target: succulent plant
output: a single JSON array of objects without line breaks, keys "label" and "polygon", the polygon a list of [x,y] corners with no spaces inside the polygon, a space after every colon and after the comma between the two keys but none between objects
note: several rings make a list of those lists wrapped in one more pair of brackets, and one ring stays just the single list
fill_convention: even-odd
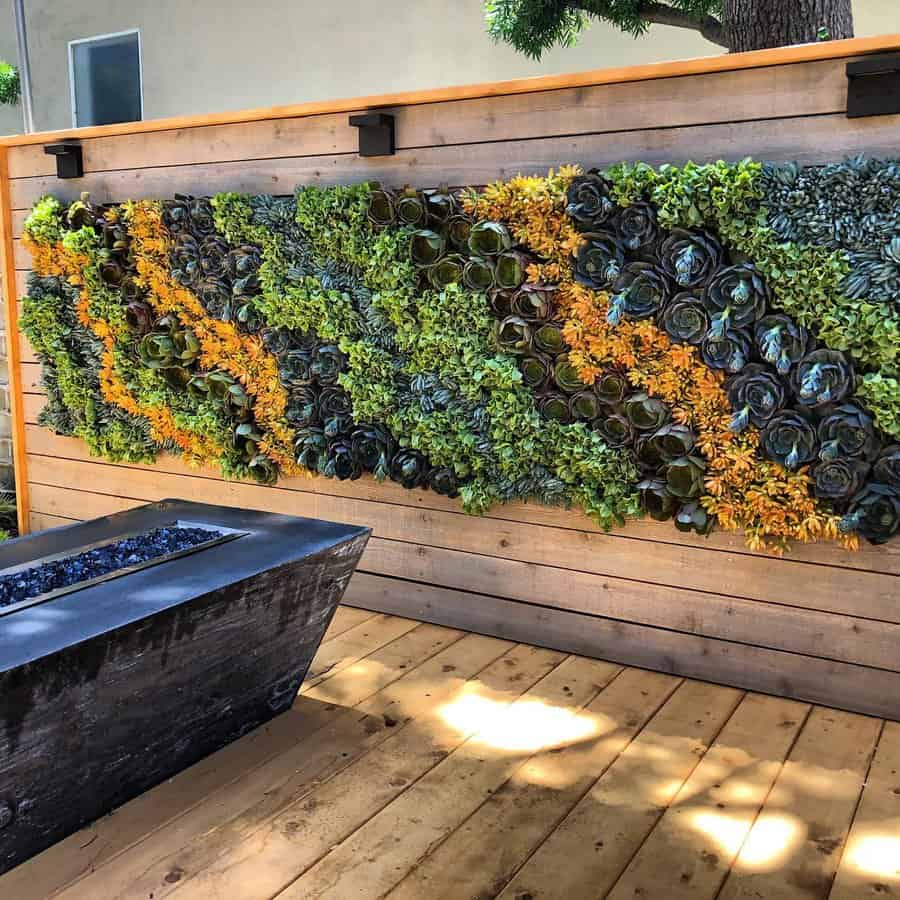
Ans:
[{"label": "succulent plant", "polygon": [[588,287],[599,290],[605,289],[614,283],[621,273],[625,265],[625,251],[618,237],[611,231],[586,232],[582,237],[582,241],[574,258],[573,268],[576,281]]},{"label": "succulent plant", "polygon": [[674,522],[676,529],[684,533],[693,532],[702,536],[708,535],[714,527],[715,519],[704,508],[699,501],[694,500],[682,504],[674,518]]},{"label": "succulent plant", "polygon": [[[138,345],[138,356],[145,367],[158,370],[167,369],[184,368],[193,364],[200,355],[201,347],[193,331],[180,325],[174,317],[164,317],[157,322],[152,331],[144,335]],[[186,385],[189,377],[182,382]],[[179,376],[171,376],[180,381]]]},{"label": "succulent plant", "polygon": [[196,395],[204,397],[216,403],[223,408],[228,416],[233,419],[242,422],[246,421],[252,416],[252,406],[250,398],[243,386],[228,373],[220,369],[194,375],[188,384],[188,389]]},{"label": "succulent plant", "polygon": [[819,458],[823,461],[830,461],[842,457],[852,457],[865,459],[871,461],[879,450],[880,441],[876,431],[873,418],[855,404],[847,403],[828,410],[819,423],[818,428],[818,437],[820,444]]},{"label": "succulent plant", "polygon": [[656,260],[660,233],[656,210],[652,204],[640,201],[624,208],[615,217],[614,221],[616,230],[623,244],[628,251],[641,257],[646,260]]},{"label": "succulent plant", "polygon": [[762,364],[750,363],[737,374],[728,379],[726,386],[729,402],[733,411],[733,415],[729,426],[732,431],[741,432],[751,424],[759,428],[764,427],[769,421],[785,404],[785,391],[782,382]]},{"label": "succulent plant", "polygon": [[748,332],[741,329],[727,329],[721,337],[715,338],[708,335],[701,344],[701,355],[705,363],[712,368],[724,370],[733,374],[741,371],[748,362],[751,352],[751,340]]},{"label": "succulent plant", "polygon": [[613,285],[607,319],[611,325],[617,325],[624,315],[638,319],[648,318],[657,314],[669,300],[671,293],[671,286],[666,275],[659,269],[647,262],[634,262],[627,264]]},{"label": "succulent plant", "polygon": [[406,489],[411,489],[423,485],[430,469],[424,455],[415,449],[409,448],[403,448],[396,452],[390,463],[389,474],[392,480],[399,483]]},{"label": "succulent plant", "polygon": [[122,260],[116,256],[112,256],[102,260],[98,265],[97,270],[102,281],[107,285],[114,287],[120,287],[126,278],[126,268]]},{"label": "succulent plant", "polygon": [[884,447],[874,463],[872,474],[873,480],[893,487],[900,491],[900,444],[893,444]]},{"label": "succulent plant", "polygon": [[651,397],[646,392],[636,392],[627,397],[624,402],[624,412],[632,426],[639,432],[648,432],[655,431],[668,422],[670,416],[668,407],[661,400]]},{"label": "succulent plant", "polygon": [[267,326],[260,329],[260,336],[266,349],[271,353],[277,356],[285,353],[293,347],[296,343],[296,339],[291,330],[284,328],[276,328]]},{"label": "succulent plant", "polygon": [[581,378],[578,370],[567,358],[562,356],[556,359],[553,370],[553,379],[555,383],[564,393],[571,394],[576,393],[584,389],[585,385]]},{"label": "succulent plant", "polygon": [[449,219],[445,227],[445,232],[450,243],[456,250],[467,253],[469,249],[469,239],[472,226],[472,221],[468,216],[460,214],[456,214]]},{"label": "succulent plant", "polygon": [[438,494],[451,498],[455,498],[459,496],[459,484],[455,472],[450,467],[432,467],[428,472],[425,479],[426,486]]},{"label": "succulent plant", "polygon": [[432,287],[439,291],[444,289],[450,285],[462,281],[466,261],[460,254],[448,254],[441,258],[427,270],[427,276]]},{"label": "succulent plant", "polygon": [[632,424],[624,415],[614,413],[608,416],[595,419],[591,425],[592,429],[600,435],[608,446],[614,449],[630,446],[634,443],[635,433]]},{"label": "succulent plant", "polygon": [[680,504],[680,500],[671,493],[664,478],[655,477],[644,479],[636,485],[639,493],[642,508],[655,520],[664,521],[673,517]]},{"label": "succulent plant", "polygon": [[436,189],[423,190],[423,194],[427,211],[432,221],[443,226],[458,210],[458,204],[456,198],[445,184]]},{"label": "succulent plant", "polygon": [[639,470],[649,476],[658,476],[661,469],[664,465],[664,461],[659,452],[658,448],[651,440],[652,434],[643,434],[638,436],[634,449],[635,457]]},{"label": "succulent plant", "polygon": [[628,380],[624,374],[616,371],[609,371],[602,374],[595,383],[595,390],[601,403],[611,406],[619,405],[624,399],[629,387]]},{"label": "succulent plant", "polygon": [[838,458],[831,460],[817,463],[812,470],[813,486],[815,496],[836,503],[843,503],[858,493],[862,488],[869,470],[869,464],[858,459],[846,458]]},{"label": "succulent plant", "polygon": [[434,265],[445,252],[445,240],[442,234],[428,229],[420,229],[413,232],[410,239],[410,257],[414,265],[420,268],[428,268]]},{"label": "succulent plant", "polygon": [[647,438],[648,442],[652,445],[662,462],[669,463],[680,457],[691,455],[696,441],[696,436],[690,427],[680,424],[669,423],[663,426]]},{"label": "succulent plant", "polygon": [[540,398],[538,405],[538,410],[541,415],[546,418],[564,424],[568,424],[572,422],[572,414],[569,399],[565,394],[557,392],[548,392]]},{"label": "succulent plant", "polygon": [[224,261],[224,267],[234,282],[237,293],[245,294],[256,292],[259,288],[257,274],[262,264],[262,252],[258,246],[251,244],[242,244],[228,251]]},{"label": "succulent plant", "polygon": [[532,344],[532,332],[531,327],[521,316],[508,316],[498,323],[496,330],[496,341],[499,348],[514,355],[523,355],[530,351]]},{"label": "succulent plant", "polygon": [[515,250],[508,250],[498,255],[495,260],[495,279],[498,287],[505,290],[516,290],[522,285],[526,278],[526,271],[530,261],[523,252]]},{"label": "succulent plant", "polygon": [[497,318],[502,319],[515,314],[512,306],[513,294],[507,291],[500,290],[499,288],[494,287],[489,289],[487,293],[489,305],[492,311]]},{"label": "succulent plant", "polygon": [[213,208],[209,199],[204,197],[200,198],[187,197],[190,222],[190,229],[199,240],[215,232],[215,217]]},{"label": "succulent plant", "polygon": [[573,179],[567,192],[566,212],[575,222],[580,231],[588,231],[607,222],[616,211],[617,207],[611,196],[611,184],[596,171],[591,171]]},{"label": "succulent plant", "polygon": [[194,289],[199,285],[204,276],[201,260],[200,244],[193,234],[186,232],[182,232],[177,237],[170,254],[171,274],[175,281],[187,288]]},{"label": "succulent plant", "polygon": [[812,343],[809,331],[797,324],[788,316],[781,314],[772,314],[764,317],[756,322],[754,328],[754,342],[761,356],[765,361],[774,366],[780,375],[788,374],[792,366],[796,365],[807,353]]},{"label": "succulent plant", "polygon": [[309,426],[297,432],[294,443],[296,460],[299,465],[313,472],[321,472],[324,467],[328,443],[323,427]]},{"label": "succulent plant", "polygon": [[363,469],[360,460],[353,450],[350,440],[344,437],[329,441],[322,472],[325,476],[335,478],[339,480],[355,480],[361,477]]},{"label": "succulent plant", "polygon": [[519,315],[529,320],[545,321],[549,319],[553,311],[555,288],[543,285],[525,284],[512,297],[512,310],[514,314]]},{"label": "succulent plant", "polygon": [[552,323],[545,323],[536,329],[533,333],[533,342],[536,349],[544,353],[554,356],[561,354],[567,350],[568,346],[562,333],[560,326]]},{"label": "succulent plant", "polygon": [[662,269],[680,288],[691,289],[702,287],[719,267],[723,254],[721,245],[715,237],[704,231],[691,231],[675,227],[661,244],[659,256]]},{"label": "succulent plant", "polygon": [[149,333],[153,329],[155,318],[155,314],[152,308],[146,303],[139,301],[132,301],[125,307],[125,321],[130,331],[137,336],[142,336]]},{"label": "succulent plant", "polygon": [[85,227],[95,229],[102,227],[103,219],[103,209],[94,205],[90,199],[89,193],[82,192],[80,198],[70,204],[63,217],[65,228],[75,231]]},{"label": "succulent plant", "polygon": [[494,265],[488,260],[481,257],[470,257],[464,267],[462,277],[463,283],[472,291],[481,292],[490,290],[495,284]]},{"label": "succulent plant", "polygon": [[851,501],[847,512],[840,522],[840,527],[843,532],[855,532],[874,544],[883,544],[900,531],[900,492],[892,486],[878,483],[869,483]]},{"label": "succulent plant", "polygon": [[279,379],[285,388],[292,389],[310,384],[314,378],[312,367],[313,355],[306,349],[291,349],[281,354],[279,358]]},{"label": "succulent plant", "polygon": [[425,228],[429,218],[424,196],[419,192],[407,186],[395,197],[395,206],[397,219],[401,225],[416,228]]},{"label": "succulent plant", "polygon": [[162,220],[164,226],[173,237],[189,231],[191,222],[190,204],[191,198],[184,195],[176,194],[174,200],[168,201],[163,204]]},{"label": "succulent plant", "polygon": [[573,420],[591,421],[596,418],[601,414],[601,404],[595,392],[591,390],[582,390],[570,397],[569,403],[570,415]]},{"label": "succulent plant", "polygon": [[538,392],[545,387],[552,373],[553,366],[550,360],[542,354],[534,354],[519,358],[519,367],[522,374],[523,383],[533,391]]},{"label": "succulent plant", "polygon": [[468,243],[470,252],[476,256],[494,257],[512,248],[512,239],[506,226],[499,223],[487,221],[481,221],[472,226],[469,235]]},{"label": "succulent plant", "polygon": [[795,410],[784,410],[775,414],[766,425],[762,433],[762,445],[767,456],[791,471],[815,460],[819,449],[816,433],[810,419],[804,412]]},{"label": "succulent plant", "polygon": [[365,469],[371,472],[379,480],[383,480],[390,475],[390,462],[396,450],[395,442],[389,432],[379,426],[373,425],[362,425],[354,428],[351,434],[351,444],[356,455]]},{"label": "succulent plant", "polygon": [[344,369],[346,362],[345,356],[335,344],[322,344],[317,347],[313,356],[310,369],[311,373],[320,385],[324,386],[336,384],[340,373]]},{"label": "succulent plant", "polygon": [[394,224],[397,219],[397,213],[392,192],[374,188],[369,195],[369,203],[367,211],[367,217],[370,223],[377,228],[383,228]]},{"label": "succulent plant", "polygon": [[133,302],[140,302],[144,300],[146,295],[143,289],[138,283],[136,279],[130,275],[126,275],[120,284],[119,289],[122,301],[126,305]]},{"label": "succulent plant", "polygon": [[310,384],[295,387],[289,392],[285,410],[285,417],[292,427],[296,429],[303,429],[320,422],[318,399],[318,392]]},{"label": "succulent plant", "polygon": [[700,345],[709,331],[709,318],[706,308],[700,298],[688,292],[683,292],[676,295],[666,304],[659,317],[659,325],[673,341],[685,344]]},{"label": "succulent plant", "polygon": [[751,325],[764,316],[771,299],[771,292],[759,271],[750,264],[740,264],[718,270],[706,286],[701,298],[710,315],[710,337],[721,339],[728,330]]},{"label": "succulent plant", "polygon": [[352,404],[350,396],[343,388],[336,386],[329,386],[322,389],[319,395],[318,402],[320,415],[323,421],[337,417],[348,417],[352,415]]},{"label": "succulent plant", "polygon": [[667,489],[676,497],[689,500],[698,498],[704,492],[704,478],[706,463],[701,457],[694,455],[687,455],[674,460],[665,467],[665,474]]},{"label": "succulent plant", "polygon": [[792,374],[792,386],[797,396],[797,402],[806,407],[815,408],[834,403],[841,403],[855,390],[855,378],[852,365],[842,352],[826,349],[820,349],[807,354],[797,365]]}]

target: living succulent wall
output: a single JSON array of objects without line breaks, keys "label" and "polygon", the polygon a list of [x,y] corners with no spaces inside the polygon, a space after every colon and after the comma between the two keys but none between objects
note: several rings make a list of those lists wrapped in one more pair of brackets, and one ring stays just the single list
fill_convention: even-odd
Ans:
[{"label": "living succulent wall", "polygon": [[750,547],[781,551],[793,540],[887,541],[900,527],[900,163],[855,160],[819,169],[752,163],[676,167],[623,164],[601,172],[567,167],[543,177],[518,177],[477,190],[386,190],[377,185],[302,187],[289,197],[226,195],[93,206],[87,196],[67,207],[48,197],[37,203],[24,229],[35,265],[21,323],[42,363],[48,399],[40,423],[86,441],[94,453],[111,459],[150,462],[161,450],[265,483],[304,472],[352,480],[364,474],[457,498],[470,514],[513,499],[578,506],[606,528],[643,513],[702,535],[717,527],[743,531]]}]

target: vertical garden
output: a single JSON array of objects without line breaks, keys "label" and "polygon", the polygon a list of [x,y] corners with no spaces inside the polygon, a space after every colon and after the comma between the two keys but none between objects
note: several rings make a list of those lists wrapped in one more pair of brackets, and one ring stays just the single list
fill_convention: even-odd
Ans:
[{"label": "vertical garden", "polygon": [[162,451],[220,467],[225,476],[269,482],[306,472],[347,480],[369,475],[456,498],[473,515],[512,499],[577,506],[606,528],[643,513],[704,535],[715,527],[743,531],[750,547],[782,551],[793,541],[885,542],[900,528],[900,163],[857,159],[824,167],[771,166],[750,162],[661,168],[625,163],[597,173],[568,166],[546,176],[521,176],[477,190],[389,190],[374,184],[299,188],[292,197],[222,195],[94,206],[88,197],[67,206],[47,196],[34,207],[24,229],[35,263],[21,323],[42,364],[48,400],[40,424],[86,441],[93,453],[115,461],[150,462]]}]

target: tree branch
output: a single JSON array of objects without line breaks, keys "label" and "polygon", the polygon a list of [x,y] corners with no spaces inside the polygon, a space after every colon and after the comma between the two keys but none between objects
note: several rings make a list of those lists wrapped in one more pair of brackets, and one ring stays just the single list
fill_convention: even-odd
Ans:
[{"label": "tree branch", "polygon": [[720,46],[728,48],[724,29],[722,23],[712,16],[694,17],[682,11],[661,3],[647,0],[639,4],[637,12],[647,22],[697,30],[708,40]]}]

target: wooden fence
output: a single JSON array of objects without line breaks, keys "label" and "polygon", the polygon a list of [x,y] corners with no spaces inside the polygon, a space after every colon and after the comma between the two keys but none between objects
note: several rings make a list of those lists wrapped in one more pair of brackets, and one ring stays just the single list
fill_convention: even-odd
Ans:
[{"label": "wooden fence", "polygon": [[[88,129],[0,140],[0,218],[22,530],[53,527],[169,496],[368,524],[375,533],[347,596],[351,604],[638,665],[900,719],[900,544],[850,553],[824,545],[798,547],[784,560],[748,552],[740,535],[717,532],[707,539],[681,534],[668,523],[641,521],[607,535],[578,513],[521,504],[498,507],[482,519],[464,516],[454,501],[388,483],[293,478],[273,487],[224,481],[212,471],[190,469],[176,458],[163,458],[155,467],[110,464],[91,458],[82,442],[56,436],[34,424],[43,401],[38,365],[24,338],[16,339],[17,299],[23,294],[29,259],[19,240],[27,210],[45,192],[70,200],[87,190],[97,202],[223,191],[287,193],[298,183],[349,183],[373,178],[389,185],[480,184],[521,171],[544,171],[567,161],[600,166],[625,159],[653,163],[742,159],[823,163],[854,154],[897,156],[900,115],[848,120],[846,61],[864,54],[900,47],[900,35],[690,61],[379,98]],[[397,152],[393,157],[361,159],[347,114],[376,108],[396,116]],[[61,182],[42,145],[64,136],[81,138],[86,175]]]}]

